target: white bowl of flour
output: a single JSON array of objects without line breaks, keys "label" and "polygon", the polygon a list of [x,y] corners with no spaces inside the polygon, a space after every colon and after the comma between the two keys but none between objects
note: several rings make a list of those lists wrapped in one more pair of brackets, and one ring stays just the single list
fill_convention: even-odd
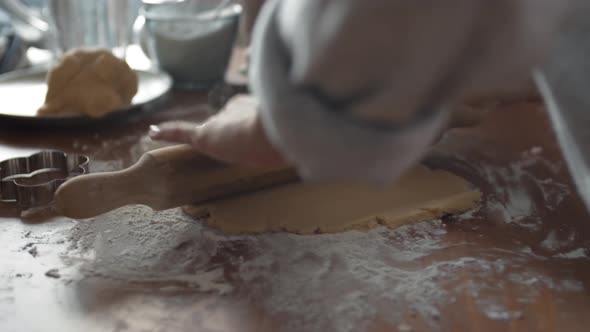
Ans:
[{"label": "white bowl of flour", "polygon": [[194,1],[168,2],[163,4],[146,6],[141,10],[145,21],[143,34],[145,39],[149,57],[163,70],[171,75],[177,88],[192,89],[205,89],[222,80],[229,61],[238,29],[238,22],[242,7],[227,0],[221,8],[218,1],[204,0]]}]

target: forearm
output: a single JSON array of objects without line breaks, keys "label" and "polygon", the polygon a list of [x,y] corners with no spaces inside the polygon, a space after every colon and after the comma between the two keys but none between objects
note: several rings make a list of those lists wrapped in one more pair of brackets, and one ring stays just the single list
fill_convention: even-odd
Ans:
[{"label": "forearm", "polygon": [[[263,123],[267,134],[275,146],[284,154],[286,158],[296,165],[305,178],[354,177],[379,181],[384,181],[394,178],[422,156],[422,153],[444,127],[446,115],[443,110],[437,110],[411,124],[397,125],[393,123],[382,128],[375,125],[370,117],[360,118],[353,114],[347,114],[344,109],[332,107],[305,86],[306,79],[299,80],[291,67],[284,65],[290,51],[276,24],[281,4],[285,3],[271,2],[260,16],[253,44],[253,54],[251,66],[251,82],[253,90],[261,103],[260,108]],[[358,82],[362,82],[364,78],[358,76]]]},{"label": "forearm", "polygon": [[[508,77],[525,78],[533,60],[531,56],[537,44],[518,44],[529,31],[519,30],[528,13],[509,10],[509,0],[493,6],[494,11],[486,11],[485,1],[456,0],[451,4],[433,1],[423,5],[398,1],[312,0],[271,0],[260,17],[256,28],[252,51],[251,84],[254,92],[260,100],[264,128],[275,146],[309,178],[323,178],[333,176],[358,177],[385,180],[393,178],[418,159],[445,126],[448,118],[446,107],[461,98],[503,85]],[[489,25],[504,20],[507,25],[494,27]],[[535,27],[537,34],[551,31]],[[513,15],[498,21],[505,14]]]}]

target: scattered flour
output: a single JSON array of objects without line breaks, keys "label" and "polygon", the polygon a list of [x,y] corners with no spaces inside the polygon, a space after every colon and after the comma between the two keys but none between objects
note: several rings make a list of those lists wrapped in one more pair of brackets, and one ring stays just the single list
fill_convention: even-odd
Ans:
[{"label": "scattered flour", "polygon": [[563,234],[559,235],[557,231],[551,229],[547,234],[544,240],[540,243],[540,247],[549,252],[550,253],[554,253],[554,257],[571,258],[578,258],[576,257],[570,257],[578,255],[584,255],[584,248],[580,248],[572,249],[572,248],[576,243],[576,233],[573,231]]},{"label": "scattered flour", "polygon": [[[525,305],[534,302],[544,288],[567,292],[584,290],[584,284],[578,281],[553,277],[540,270],[529,269],[531,261],[545,264],[546,258],[534,254],[530,249],[513,251],[481,246],[469,241],[449,245],[448,232],[443,221],[433,221],[404,226],[394,230],[379,228],[366,232],[351,231],[346,233],[305,236],[281,233],[252,236],[225,236],[186,217],[177,209],[156,213],[145,207],[128,206],[91,220],[79,221],[70,233],[71,244],[67,259],[79,266],[80,278],[99,278],[125,284],[132,289],[166,292],[210,292],[229,295],[240,294],[261,305],[271,316],[284,322],[285,331],[357,331],[365,329],[377,317],[395,326],[408,317],[420,317],[434,328],[443,317],[445,307],[467,294],[474,298],[478,310],[491,320],[512,320],[522,318],[522,312],[505,306],[500,289],[513,289],[519,296],[516,301]],[[466,249],[451,252],[457,246]]]},{"label": "scattered flour", "polygon": [[483,308],[484,313],[489,319],[496,320],[502,320],[504,321],[509,320],[513,320],[522,319],[524,316],[523,312],[515,310],[515,311],[508,310],[505,306],[495,303],[493,303]]},{"label": "scattered flour", "polygon": [[541,247],[547,250],[551,251],[555,251],[561,248],[562,244],[560,240],[557,237],[557,233],[554,231],[550,231],[547,236],[541,243]]},{"label": "scattered flour", "polygon": [[204,292],[214,292],[224,294],[231,292],[232,288],[224,279],[223,271],[220,267],[209,264],[209,259],[214,253],[194,236],[201,230],[201,226],[182,214],[179,210],[171,210],[160,212],[154,212],[147,208],[138,206],[132,206],[119,209],[110,213],[80,222],[72,230],[70,251],[67,260],[80,266],[80,271],[84,277],[99,277],[118,282],[123,282],[129,286],[139,288],[143,286],[165,290],[178,288]]},{"label": "scattered flour", "polygon": [[[541,179],[535,177],[531,171],[531,167],[542,167],[554,174],[561,170],[562,165],[548,161],[542,157],[543,150],[537,146],[523,153],[521,159],[506,167],[501,167],[483,164],[479,164],[477,168],[483,178],[493,186],[494,193],[489,197],[487,202],[489,211],[498,215],[505,222],[534,230],[539,229],[542,221],[536,213],[539,210],[555,210],[571,192],[569,186],[557,182],[551,178]],[[542,195],[544,204],[541,208],[536,206],[533,197],[538,193]]]},{"label": "scattered flour", "polygon": [[[518,294],[528,294],[520,299],[524,303],[530,303],[540,295],[540,289],[547,288],[564,291],[579,291],[584,285],[571,280],[559,281],[538,271],[523,271],[526,262],[538,260],[536,256],[490,248],[474,248],[469,256],[457,256],[429,263],[424,263],[428,257],[444,252],[449,248],[443,244],[446,233],[444,225],[439,220],[401,227],[397,232],[379,228],[366,234],[354,232],[334,235],[304,236],[277,234],[259,237],[241,238],[258,249],[253,259],[246,260],[240,264],[239,274],[241,279],[248,284],[262,285],[260,292],[271,292],[270,298],[262,298],[267,308],[276,314],[283,314],[297,317],[289,324],[289,331],[320,331],[324,330],[353,331],[361,330],[374,316],[385,317],[394,325],[409,312],[414,312],[430,321],[434,327],[441,314],[441,308],[452,302],[466,290],[476,299],[482,313],[493,320],[509,320],[522,318],[522,312],[503,308],[503,298],[490,297],[494,290],[506,288],[519,290]],[[466,282],[462,278],[468,271],[474,277]],[[337,315],[340,319],[336,321],[325,319]],[[504,280],[501,284],[497,284],[497,280]]]},{"label": "scattered flour", "polygon": [[[210,292],[229,295],[238,294],[262,306],[273,318],[282,320],[287,327],[284,331],[361,331],[378,317],[397,327],[402,320],[411,330],[411,322],[406,317],[420,317],[434,328],[443,315],[445,307],[467,294],[473,298],[480,313],[492,320],[507,321],[523,318],[523,311],[507,306],[498,289],[509,289],[520,295],[514,300],[524,306],[541,296],[543,288],[566,292],[585,290],[581,281],[549,275],[547,270],[531,268],[531,264],[544,266],[550,258],[538,255],[528,246],[520,245],[521,250],[491,248],[473,240],[451,241],[445,224],[439,220],[404,226],[394,230],[379,228],[370,231],[308,236],[280,233],[251,236],[226,236],[205,227],[185,216],[177,209],[156,213],[145,207],[129,206],[77,224],[71,232],[71,244],[67,259],[80,265],[81,278],[99,278],[122,282],[132,287],[161,291]],[[548,179],[536,179],[528,168],[540,164],[555,172],[560,167],[542,160],[542,149],[533,148],[523,159],[507,168],[484,166],[478,167],[487,181],[494,185],[495,190],[484,209],[501,214],[505,222],[536,231],[541,222],[536,213],[539,208],[533,203],[531,187],[545,197],[548,209],[556,209],[570,192],[567,186]],[[557,258],[587,258],[584,248],[562,253],[556,252],[564,248],[556,234],[549,233],[542,245]],[[481,211],[470,211],[460,217],[464,220],[474,220]],[[136,153],[151,149],[144,141]]]},{"label": "scattered flour", "polygon": [[589,258],[589,257],[586,252],[588,251],[584,248],[579,248],[566,253],[557,254],[554,257],[569,259],[574,259]]},{"label": "scattered flour", "polygon": [[[538,295],[538,293],[534,293],[538,289],[543,287],[559,291],[573,291],[571,292],[581,291],[585,289],[584,285],[581,281],[565,279],[563,280],[555,280],[547,276],[530,272],[523,272],[516,274],[516,273],[509,275],[509,280],[515,283],[523,286],[532,287],[531,295]],[[532,298],[528,301],[532,302]]]}]

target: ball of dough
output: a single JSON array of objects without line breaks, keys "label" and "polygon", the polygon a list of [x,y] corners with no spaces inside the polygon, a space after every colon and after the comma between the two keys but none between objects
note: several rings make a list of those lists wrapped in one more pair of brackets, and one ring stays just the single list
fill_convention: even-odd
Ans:
[{"label": "ball of dough", "polygon": [[125,61],[119,59],[108,50],[102,49],[77,49],[66,53],[60,63],[49,71],[47,78],[48,90],[44,104],[38,111],[39,115],[63,113],[75,113],[97,118],[124,107],[130,105],[138,89],[138,77]]}]

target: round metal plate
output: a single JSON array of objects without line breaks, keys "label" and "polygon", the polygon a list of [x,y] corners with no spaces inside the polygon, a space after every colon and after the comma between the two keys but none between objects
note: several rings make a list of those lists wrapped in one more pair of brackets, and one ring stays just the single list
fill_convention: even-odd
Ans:
[{"label": "round metal plate", "polygon": [[95,124],[123,117],[127,117],[139,113],[142,107],[154,102],[168,93],[172,86],[172,80],[168,73],[136,70],[139,80],[138,92],[129,107],[115,111],[101,118],[95,118],[74,114],[68,114],[45,116],[37,116],[37,109],[44,104],[47,89],[46,78],[48,69],[44,67],[16,71],[0,76],[0,121],[5,122],[9,120],[20,124],[58,126],[71,126]]}]

